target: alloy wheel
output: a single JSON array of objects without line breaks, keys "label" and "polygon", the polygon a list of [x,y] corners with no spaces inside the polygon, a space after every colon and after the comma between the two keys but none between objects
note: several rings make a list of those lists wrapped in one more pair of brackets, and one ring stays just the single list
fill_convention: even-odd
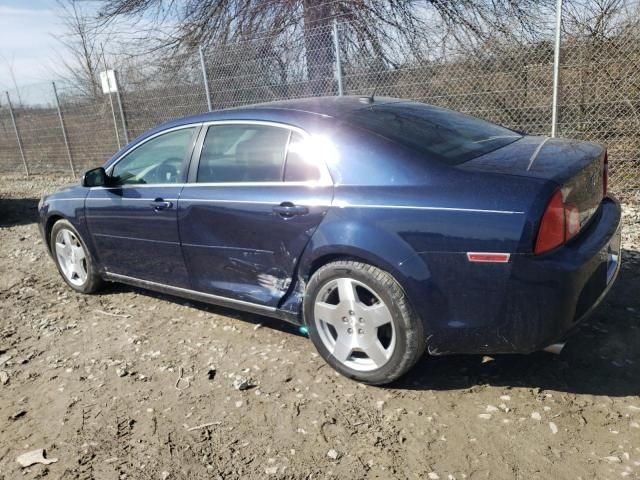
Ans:
[{"label": "alloy wheel", "polygon": [[86,282],[88,274],[87,260],[85,250],[76,235],[70,230],[66,229],[62,229],[56,234],[55,245],[55,251],[57,260],[61,270],[66,279],[74,285],[81,286]]},{"label": "alloy wheel", "polygon": [[396,341],[396,332],[391,312],[381,297],[370,286],[351,278],[338,278],[330,281],[321,288],[314,304],[314,322],[322,342],[329,352],[340,362],[351,369],[364,372],[379,369],[387,363],[394,352]]}]

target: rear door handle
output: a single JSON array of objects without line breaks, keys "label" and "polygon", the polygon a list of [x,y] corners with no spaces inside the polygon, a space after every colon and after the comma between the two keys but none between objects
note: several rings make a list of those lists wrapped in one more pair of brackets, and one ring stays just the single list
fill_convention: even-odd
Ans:
[{"label": "rear door handle", "polygon": [[157,198],[149,204],[156,211],[158,211],[171,208],[174,204],[170,201],[166,201],[161,198]]},{"label": "rear door handle", "polygon": [[305,206],[296,205],[291,202],[283,202],[279,205],[273,207],[273,211],[283,217],[288,218],[298,215],[307,215],[309,212],[309,208]]}]

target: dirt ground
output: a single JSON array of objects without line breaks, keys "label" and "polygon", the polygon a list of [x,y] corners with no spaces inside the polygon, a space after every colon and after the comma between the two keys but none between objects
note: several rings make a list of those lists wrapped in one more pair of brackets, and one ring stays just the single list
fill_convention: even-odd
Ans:
[{"label": "dirt ground", "polygon": [[[69,180],[64,178],[0,176],[0,478],[123,479],[368,478],[391,479],[640,479],[640,209],[625,207],[624,265],[615,289],[558,356],[545,353],[489,357],[475,356],[425,357],[406,378],[389,388],[365,387],[337,375],[317,356],[310,341],[286,323],[113,284],[97,295],[85,296],[73,293],[61,280],[40,239],[35,221],[37,202],[41,194]],[[57,463],[21,468],[15,458],[40,447]],[[252,389],[240,391],[233,386],[238,375],[251,379]]]}]

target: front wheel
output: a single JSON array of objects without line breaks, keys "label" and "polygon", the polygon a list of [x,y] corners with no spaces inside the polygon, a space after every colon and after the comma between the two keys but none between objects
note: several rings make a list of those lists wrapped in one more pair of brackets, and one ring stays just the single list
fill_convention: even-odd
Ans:
[{"label": "front wheel", "polygon": [[73,289],[81,293],[92,293],[99,289],[102,284],[102,280],[98,274],[97,269],[85,244],[77,230],[66,220],[58,220],[53,226],[50,237],[50,248],[57,267],[65,282]]},{"label": "front wheel", "polygon": [[308,284],[304,307],[304,316],[310,337],[322,357],[335,369],[347,377],[369,384],[384,384],[392,382],[408,371],[424,353],[426,342],[422,323],[413,311],[402,288],[390,274],[374,266],[354,261],[337,261],[325,265],[315,272]]}]

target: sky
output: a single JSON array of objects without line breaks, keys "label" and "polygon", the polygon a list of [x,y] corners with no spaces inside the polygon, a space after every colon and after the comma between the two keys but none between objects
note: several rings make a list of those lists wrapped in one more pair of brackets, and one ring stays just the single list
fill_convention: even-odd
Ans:
[{"label": "sky", "polygon": [[[5,90],[14,90],[16,83],[20,88],[21,94],[39,97],[38,89],[49,90],[51,81],[61,76],[57,72],[65,71],[60,64],[66,49],[59,40],[66,31],[60,16],[61,8],[56,0],[0,0],[0,95]],[[126,19],[120,19],[109,32],[109,35],[122,41],[129,40],[131,35],[137,35],[142,27],[153,25],[142,16],[135,19],[130,22]],[[81,0],[80,7],[84,13],[96,13],[100,6],[100,0]],[[109,41],[105,40],[105,51],[109,52]]]},{"label": "sky", "polygon": [[60,47],[55,37],[61,34],[63,30],[59,19],[56,15],[57,5],[54,0],[0,0],[0,88],[4,90],[13,88],[13,81],[11,77],[11,67],[19,85],[23,85],[50,80],[55,69],[55,60]]}]

